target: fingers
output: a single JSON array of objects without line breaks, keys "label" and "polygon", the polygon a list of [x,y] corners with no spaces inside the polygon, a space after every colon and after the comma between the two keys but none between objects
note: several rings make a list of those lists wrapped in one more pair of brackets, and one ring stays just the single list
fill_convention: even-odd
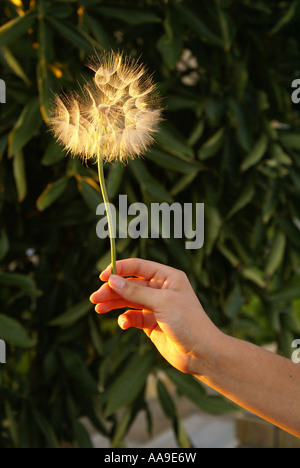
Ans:
[{"label": "fingers", "polygon": [[137,310],[128,310],[123,314],[119,316],[118,321],[119,326],[124,330],[126,330],[132,327],[142,329],[148,334],[150,334],[157,324],[156,320],[153,313],[147,311]]},{"label": "fingers", "polygon": [[[104,302],[113,300],[120,299],[120,297],[116,292],[111,289],[108,283],[107,283],[103,285],[102,285],[100,289],[92,294],[90,298],[90,301],[94,304],[98,304]],[[131,282],[145,286],[147,286],[149,281],[136,278],[131,278],[127,280],[129,281],[133,281]]]},{"label": "fingers", "polygon": [[133,303],[139,304],[139,308],[145,309],[149,309],[154,311],[159,312],[163,301],[165,291],[158,289],[142,286],[136,283],[129,281],[125,279],[120,276],[114,275],[109,276],[109,285],[120,297],[124,299],[130,303],[135,302]]},{"label": "fingers", "polygon": [[111,300],[104,302],[99,303],[95,308],[96,312],[99,314],[103,314],[117,309],[129,307],[134,308],[140,308],[140,305],[132,302],[128,302],[127,300],[121,299],[120,298],[115,300]]},{"label": "fingers", "polygon": [[[166,278],[172,269],[169,267],[155,262],[139,259],[125,259],[117,262],[117,274],[120,276],[136,276],[141,278],[150,280],[153,277],[159,273],[163,273]],[[112,268],[111,265],[101,273],[100,278],[103,281],[108,281],[109,278],[112,272]]]}]

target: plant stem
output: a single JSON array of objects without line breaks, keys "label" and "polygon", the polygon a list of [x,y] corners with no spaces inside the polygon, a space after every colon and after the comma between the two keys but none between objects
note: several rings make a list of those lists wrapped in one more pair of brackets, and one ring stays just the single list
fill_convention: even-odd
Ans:
[{"label": "plant stem", "polygon": [[110,207],[108,195],[105,182],[104,171],[104,166],[102,158],[98,157],[98,171],[100,184],[103,198],[107,214],[109,232],[111,248],[111,255],[112,273],[116,275],[116,250],[115,235],[112,214],[111,207]]}]

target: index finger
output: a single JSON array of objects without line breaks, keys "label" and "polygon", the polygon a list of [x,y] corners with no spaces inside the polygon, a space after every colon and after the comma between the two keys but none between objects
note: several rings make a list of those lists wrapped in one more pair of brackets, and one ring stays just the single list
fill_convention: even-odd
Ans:
[{"label": "index finger", "polygon": [[[116,267],[117,275],[122,276],[135,276],[147,280],[149,280],[155,276],[166,277],[170,274],[171,268],[167,266],[151,261],[136,258],[132,259],[128,259],[117,261]],[[103,281],[107,281],[112,273],[112,266],[110,265],[101,273],[100,278]]]}]

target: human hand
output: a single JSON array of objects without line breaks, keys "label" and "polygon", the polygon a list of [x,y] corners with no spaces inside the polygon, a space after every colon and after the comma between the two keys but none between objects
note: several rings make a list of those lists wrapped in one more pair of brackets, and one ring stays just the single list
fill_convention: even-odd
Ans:
[{"label": "human hand", "polygon": [[191,373],[193,359],[203,361],[203,371],[214,344],[214,340],[220,333],[205,313],[185,273],[170,267],[149,261],[137,259],[130,259],[117,262],[117,276],[111,274],[111,265],[101,273],[100,279],[106,283],[96,292],[92,295],[90,301],[97,305],[95,309],[97,313],[102,314],[120,308],[130,308],[119,316],[118,323],[123,330],[133,327],[142,329],[152,341],[162,355],[172,365],[181,371],[187,373]]}]

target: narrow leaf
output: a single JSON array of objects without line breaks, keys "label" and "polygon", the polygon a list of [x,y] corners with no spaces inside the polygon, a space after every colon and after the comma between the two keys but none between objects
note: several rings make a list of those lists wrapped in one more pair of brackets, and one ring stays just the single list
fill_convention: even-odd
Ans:
[{"label": "narrow leaf", "polygon": [[137,355],[133,357],[122,371],[113,384],[109,391],[107,406],[106,411],[107,416],[111,415],[119,409],[132,403],[143,388],[145,384],[153,363],[153,353],[149,353],[145,355]]},{"label": "narrow leaf", "polygon": [[30,12],[23,15],[25,16],[18,17],[6,23],[0,27],[0,48],[16,40],[17,39],[31,28],[35,20],[36,16],[34,13]]},{"label": "narrow leaf", "polygon": [[67,327],[71,326],[85,316],[90,312],[92,308],[92,304],[87,300],[85,300],[71,308],[61,315],[48,323],[49,326],[60,326]]},{"label": "narrow leaf", "polygon": [[61,36],[65,37],[69,42],[77,47],[86,51],[90,54],[94,54],[95,50],[94,49],[98,50],[102,50],[102,47],[86,33],[82,30],[79,27],[64,23],[62,23],[52,17],[47,17],[47,20],[50,24]]},{"label": "narrow leaf", "polygon": [[198,36],[203,42],[207,42],[210,44],[218,46],[223,48],[224,44],[222,39],[209,29],[207,25],[200,19],[198,15],[181,3],[175,5],[179,15],[189,28],[195,31]]},{"label": "narrow leaf", "polygon": [[25,349],[33,347],[36,343],[36,341],[28,336],[27,332],[20,323],[10,317],[0,314],[0,339],[1,339],[8,343]]},{"label": "narrow leaf", "polygon": [[27,184],[25,167],[24,160],[24,156],[22,151],[17,151],[13,159],[13,172],[18,194],[18,198],[19,202],[21,202],[25,199],[27,192]]},{"label": "narrow leaf", "polygon": [[272,276],[278,268],[280,265],[283,259],[285,251],[286,243],[286,237],[284,233],[280,230],[276,232],[272,245],[272,248],[268,258],[267,264],[265,269],[265,273],[267,277]]},{"label": "narrow leaf", "polygon": [[9,155],[12,156],[19,152],[32,138],[35,134],[40,126],[42,121],[39,105],[39,100],[35,97],[28,102],[21,114],[14,128],[10,134],[9,139]]},{"label": "narrow leaf", "polygon": [[67,177],[63,177],[63,178],[59,180],[52,184],[48,184],[46,188],[43,192],[38,199],[36,204],[39,211],[43,211],[47,209],[49,207],[62,195],[66,188],[68,183],[68,179]]},{"label": "narrow leaf", "polygon": [[97,8],[97,11],[107,17],[119,19],[123,21],[132,25],[138,25],[146,23],[156,23],[161,22],[160,17],[150,12],[142,11],[136,8],[133,10],[125,8],[108,7],[104,6]]},{"label": "narrow leaf", "polygon": [[255,194],[255,187],[254,183],[251,181],[247,184],[243,190],[241,194],[228,214],[227,217],[230,218],[242,209],[246,207],[251,201],[254,198]]},{"label": "narrow leaf", "polygon": [[5,230],[1,228],[0,233],[0,261],[3,259],[9,250],[9,242],[8,237]]},{"label": "narrow leaf", "polygon": [[262,159],[265,154],[268,147],[268,138],[266,134],[262,135],[258,141],[255,145],[253,149],[245,159],[242,164],[241,166],[241,170],[244,171],[248,170],[250,168],[256,164]]}]

